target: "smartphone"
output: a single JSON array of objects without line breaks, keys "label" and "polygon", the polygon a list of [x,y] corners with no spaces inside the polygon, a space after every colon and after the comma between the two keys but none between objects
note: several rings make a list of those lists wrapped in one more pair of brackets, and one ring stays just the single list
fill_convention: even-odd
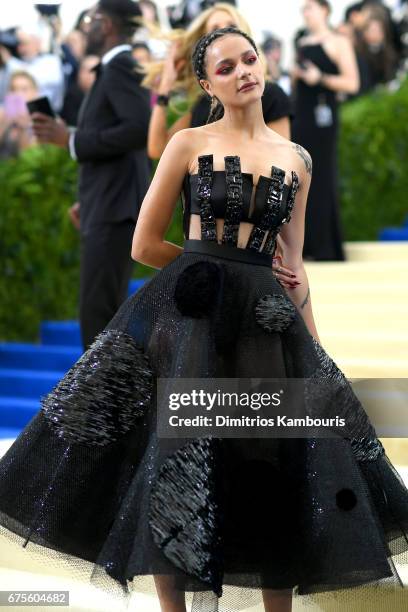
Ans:
[{"label": "smartphone", "polygon": [[41,113],[49,116],[55,118],[56,116],[55,112],[54,112],[50,103],[49,98],[44,96],[33,100],[27,103],[27,107],[30,114],[37,113]]},{"label": "smartphone", "polygon": [[7,118],[8,119],[12,120],[20,116],[27,114],[27,110],[26,105],[24,98],[20,95],[16,93],[9,93],[5,95],[4,104],[4,111]]}]

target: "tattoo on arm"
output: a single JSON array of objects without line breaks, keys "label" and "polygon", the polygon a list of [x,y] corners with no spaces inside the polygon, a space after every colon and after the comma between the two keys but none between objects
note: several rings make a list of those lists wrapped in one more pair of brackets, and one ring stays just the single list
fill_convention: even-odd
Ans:
[{"label": "tattoo on arm", "polygon": [[312,159],[308,152],[301,146],[297,144],[294,144],[294,148],[303,161],[305,165],[306,171],[309,175],[312,175]]},{"label": "tattoo on arm", "polygon": [[309,299],[310,295],[310,288],[308,288],[307,294],[301,305],[301,309],[303,309],[307,303]]}]

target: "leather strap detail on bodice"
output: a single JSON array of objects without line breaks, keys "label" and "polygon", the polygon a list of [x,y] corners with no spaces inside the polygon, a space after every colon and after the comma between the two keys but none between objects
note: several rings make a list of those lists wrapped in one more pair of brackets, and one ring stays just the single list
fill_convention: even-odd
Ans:
[{"label": "leather strap detail on bodice", "polygon": [[[276,246],[276,238],[283,223],[289,222],[299,184],[297,173],[292,171],[292,186],[285,184],[286,172],[278,167],[272,166],[270,177],[260,175],[255,189],[254,198],[255,207],[251,215],[249,213],[253,191],[253,175],[241,172],[241,161],[239,156],[225,156],[225,171],[214,172],[213,154],[198,156],[198,173],[194,175],[187,175],[183,185],[183,218],[185,239],[189,236],[189,222],[192,210],[200,215],[202,241],[218,243],[216,219],[224,219],[221,245],[238,247],[239,228],[242,222],[252,223],[253,227],[245,249],[274,255]],[[195,185],[192,195],[191,184]]]},{"label": "leather strap detail on bodice", "polygon": [[[282,169],[272,166],[271,181],[269,188],[266,201],[264,211],[259,223],[253,227],[246,248],[251,250],[260,251],[264,239],[267,231],[274,227],[275,223],[278,219],[281,208],[281,204],[285,180],[285,173]],[[262,252],[270,252],[273,244],[268,245],[269,250],[262,249]]]},{"label": "leather strap detail on bodice", "polygon": [[240,160],[239,156],[225,156],[226,187],[226,193],[227,199],[223,230],[222,243],[225,244],[237,245],[239,228],[242,214],[243,202],[243,183]]},{"label": "leather strap detail on bodice", "polygon": [[294,205],[296,196],[299,189],[299,180],[298,176],[296,172],[292,171],[291,173],[292,181],[290,193],[287,202],[286,211],[286,215],[282,222],[283,223],[289,223]]},{"label": "leather strap detail on bodice", "polygon": [[216,222],[211,203],[211,195],[213,180],[213,154],[209,155],[203,155],[198,158],[198,183],[197,194],[200,204],[201,230],[201,239],[206,240],[217,241],[216,226]]}]

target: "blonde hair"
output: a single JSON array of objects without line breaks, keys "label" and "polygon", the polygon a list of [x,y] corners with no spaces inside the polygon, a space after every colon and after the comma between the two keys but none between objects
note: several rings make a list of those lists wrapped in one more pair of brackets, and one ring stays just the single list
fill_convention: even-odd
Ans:
[{"label": "blonde hair", "polygon": [[36,90],[38,90],[38,85],[34,77],[28,72],[24,70],[16,70],[11,73],[9,80],[9,84],[8,86],[11,91],[11,89],[13,85],[13,83],[16,79],[23,78],[30,82],[32,87]]},{"label": "blonde hair", "polygon": [[[222,11],[229,14],[236,24],[239,29],[250,35],[251,31],[249,24],[238,10],[229,3],[219,2],[202,12],[190,25],[186,30],[177,29],[167,33],[163,33],[151,26],[148,27],[153,36],[166,40],[179,43],[179,61],[185,61],[184,66],[180,70],[174,88],[175,90],[185,92],[191,106],[195,102],[202,92],[192,67],[191,58],[192,52],[197,42],[206,32],[206,26],[209,19],[215,12]],[[145,77],[143,81],[143,85],[154,90],[163,71],[164,64],[163,60],[159,62],[149,62],[145,67]]]}]

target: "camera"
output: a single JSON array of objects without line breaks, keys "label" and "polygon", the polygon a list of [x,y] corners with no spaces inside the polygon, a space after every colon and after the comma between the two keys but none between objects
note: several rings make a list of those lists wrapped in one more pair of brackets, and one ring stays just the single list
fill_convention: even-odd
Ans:
[{"label": "camera", "polygon": [[[172,28],[185,28],[204,10],[214,5],[218,0],[181,0],[178,5],[167,6],[167,13],[170,24]],[[224,0],[225,2],[235,6],[236,4],[236,0]]]},{"label": "camera", "polygon": [[58,15],[59,14],[60,4],[62,3],[44,4],[40,3],[34,5],[35,7],[42,16],[47,17],[54,17]]},{"label": "camera", "polygon": [[17,37],[15,27],[7,30],[0,30],[0,45],[8,49],[11,53],[15,53],[17,49],[19,42]]}]

